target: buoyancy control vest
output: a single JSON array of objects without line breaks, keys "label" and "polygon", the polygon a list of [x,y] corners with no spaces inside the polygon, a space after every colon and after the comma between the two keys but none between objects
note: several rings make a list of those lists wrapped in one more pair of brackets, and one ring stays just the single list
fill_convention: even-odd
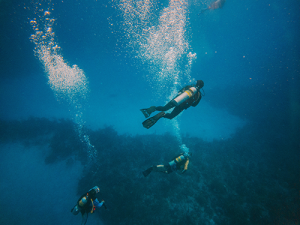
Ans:
[{"label": "buoyancy control vest", "polygon": [[179,167],[181,163],[183,163],[187,158],[183,155],[181,155],[175,158],[175,159],[170,162],[169,163],[169,164],[171,167],[174,172],[177,168],[178,165]]}]

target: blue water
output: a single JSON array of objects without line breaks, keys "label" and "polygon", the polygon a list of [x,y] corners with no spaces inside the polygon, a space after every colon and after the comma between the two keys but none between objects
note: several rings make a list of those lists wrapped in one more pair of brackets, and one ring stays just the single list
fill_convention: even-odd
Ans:
[{"label": "blue water", "polygon": [[[299,224],[300,216],[299,176],[300,154],[299,131],[300,123],[300,46],[299,42],[300,2],[296,0],[281,1],[259,0],[227,0],[223,8],[199,12],[213,1],[207,0],[175,1],[152,1],[151,14],[136,20],[133,12],[146,13],[146,1],[141,1],[143,7],[125,14],[120,1],[40,1],[14,1],[0,0],[0,159],[0,191],[0,224],[81,224],[80,215],[74,216],[70,212],[80,195],[97,184],[101,190],[100,198],[106,201],[109,210],[102,208],[88,218],[88,224]],[[148,130],[141,125],[145,118],[139,109],[165,104],[172,97],[172,90],[180,88],[199,79],[203,80],[205,95],[197,107],[190,107],[177,117],[177,124],[163,118]],[[185,174],[175,173],[169,175],[153,174],[146,178],[140,173],[149,166],[168,162],[181,151],[182,144],[186,145],[192,155],[189,169]],[[49,61],[41,59],[42,54],[36,53],[44,45],[52,48]],[[43,45],[34,27],[49,29]],[[187,53],[195,54],[189,66]],[[50,42],[61,48],[54,51]],[[164,12],[171,17],[163,21]],[[75,63],[82,73],[72,67]],[[65,78],[61,84],[56,78]],[[54,66],[45,64],[56,61]],[[35,34],[35,42],[29,39]],[[172,40],[167,40],[168,31]],[[50,19],[56,20],[49,26]],[[181,47],[185,50],[177,54]],[[173,4],[181,7],[171,8]]]}]

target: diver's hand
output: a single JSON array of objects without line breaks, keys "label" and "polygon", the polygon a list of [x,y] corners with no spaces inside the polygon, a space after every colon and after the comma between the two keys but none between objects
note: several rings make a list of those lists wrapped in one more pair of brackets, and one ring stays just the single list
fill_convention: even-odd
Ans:
[{"label": "diver's hand", "polygon": [[103,203],[104,208],[107,209],[107,207],[104,200],[102,200],[101,203]]}]

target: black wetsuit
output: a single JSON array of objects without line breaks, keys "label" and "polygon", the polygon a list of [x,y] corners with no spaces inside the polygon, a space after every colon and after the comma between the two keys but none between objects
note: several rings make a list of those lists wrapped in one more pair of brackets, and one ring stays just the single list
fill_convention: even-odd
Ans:
[{"label": "black wetsuit", "polygon": [[[88,215],[93,209],[93,204],[91,204],[96,198],[96,191],[92,189],[86,194],[84,194],[78,199],[77,204],[79,208],[82,215],[82,221],[81,225],[85,225],[87,221],[88,217]],[[87,201],[84,205],[85,206],[80,206],[79,203],[79,201],[84,197],[86,197]]]},{"label": "black wetsuit", "polygon": [[181,89],[176,97],[164,106],[159,106],[155,108],[158,111],[166,111],[174,107],[175,107],[171,113],[166,113],[164,117],[165,118],[169,119],[173,119],[175,117],[184,110],[192,106],[194,107],[197,106],[201,99],[202,98],[200,90],[197,90],[197,93],[193,96],[178,106],[175,105],[174,99],[184,92],[185,91],[192,87],[194,87],[189,85]]},{"label": "black wetsuit", "polygon": [[[179,155],[178,156],[173,158],[173,160],[169,163],[166,164],[162,167],[154,166],[154,171],[159,172],[163,172],[168,174],[174,172],[172,171],[178,170],[185,166],[186,162],[188,165],[189,161],[189,157],[185,157],[183,153]],[[181,162],[176,161],[177,158],[181,156],[184,156],[184,159],[184,160],[179,161]],[[175,167],[172,168],[172,162],[175,163]]]},{"label": "black wetsuit", "polygon": [[[91,201],[94,201],[96,198],[96,194],[95,190],[92,189],[92,190],[87,193],[88,194],[84,194],[78,199],[77,203],[80,209],[81,214],[84,215],[86,212],[87,214],[92,211]],[[86,204],[82,207],[79,206],[79,201],[84,197],[88,198],[87,199],[87,200]]]}]

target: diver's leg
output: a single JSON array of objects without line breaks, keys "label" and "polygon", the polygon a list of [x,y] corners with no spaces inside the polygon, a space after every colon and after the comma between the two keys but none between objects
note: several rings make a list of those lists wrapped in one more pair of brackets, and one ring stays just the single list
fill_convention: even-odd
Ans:
[{"label": "diver's leg", "polygon": [[166,111],[176,106],[176,104],[174,100],[171,101],[164,106],[157,106],[159,107],[152,106],[149,108],[144,109],[140,109],[140,110],[144,115],[147,119],[153,112],[158,111]]},{"label": "diver's leg", "polygon": [[158,166],[153,166],[153,171],[158,172],[168,173],[167,172],[168,170],[165,165],[156,165]]},{"label": "diver's leg", "polygon": [[169,102],[164,106],[160,106],[156,107],[156,111],[166,111],[176,106],[176,105],[173,100]]},{"label": "diver's leg", "polygon": [[168,174],[173,172],[172,168],[171,168],[170,164],[166,164],[168,165],[165,165],[166,170],[167,169],[166,173]]},{"label": "diver's leg", "polygon": [[82,213],[82,221],[81,225],[85,225],[87,222],[88,217],[88,213],[84,213],[83,215]]},{"label": "diver's leg", "polygon": [[174,118],[175,117],[184,110],[184,109],[179,106],[180,107],[175,107],[173,111],[170,113],[166,113],[164,116],[164,118],[170,119],[170,120]]},{"label": "diver's leg", "polygon": [[144,115],[147,119],[151,114],[152,113],[156,111],[156,107],[155,106],[151,106],[151,107],[144,109],[140,109],[140,110]]}]

